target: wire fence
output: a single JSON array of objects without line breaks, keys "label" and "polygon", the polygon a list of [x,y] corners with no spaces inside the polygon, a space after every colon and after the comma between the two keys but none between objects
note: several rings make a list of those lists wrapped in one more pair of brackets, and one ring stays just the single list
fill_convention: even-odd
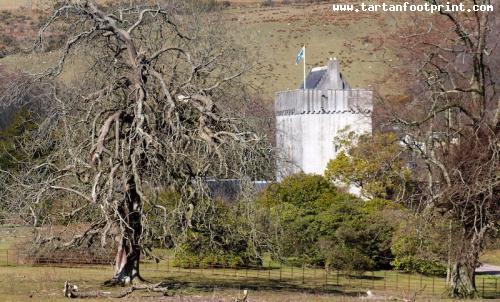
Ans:
[{"label": "wire fence", "polygon": [[[201,265],[184,262],[182,266],[177,265],[178,261],[172,257],[168,257],[160,261],[144,261],[141,265],[141,273],[147,278],[166,278],[188,284],[193,287],[199,285],[221,287],[226,286],[259,289],[277,289],[310,290],[321,292],[330,292],[356,294],[364,294],[369,290],[387,295],[398,295],[428,297],[445,297],[447,289],[446,279],[442,277],[430,276],[393,271],[371,271],[360,274],[325,269],[324,267],[304,266],[292,266],[269,262],[265,265],[253,267],[243,266],[232,266],[209,264]],[[30,265],[65,268],[95,269],[100,270],[107,269],[112,272],[111,258],[97,258],[91,259],[79,257],[67,257],[58,259],[50,258],[42,258],[30,259],[27,255],[17,251],[4,249],[0,251],[0,266],[23,266]],[[476,285],[479,296],[486,299],[493,299],[500,298],[500,280],[499,276],[481,275],[476,275]]]}]

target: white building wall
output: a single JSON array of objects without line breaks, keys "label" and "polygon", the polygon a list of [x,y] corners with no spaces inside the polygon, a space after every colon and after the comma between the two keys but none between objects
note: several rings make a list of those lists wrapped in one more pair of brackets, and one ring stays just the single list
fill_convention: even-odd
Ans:
[{"label": "white building wall", "polygon": [[312,90],[306,91],[296,90],[278,93],[276,97],[276,119],[278,162],[277,178],[279,180],[292,173],[302,172],[316,174],[323,174],[328,162],[337,155],[335,150],[334,139],[342,129],[349,126],[351,131],[359,133],[372,133],[372,122],[371,115],[372,109],[371,92],[362,90]]}]

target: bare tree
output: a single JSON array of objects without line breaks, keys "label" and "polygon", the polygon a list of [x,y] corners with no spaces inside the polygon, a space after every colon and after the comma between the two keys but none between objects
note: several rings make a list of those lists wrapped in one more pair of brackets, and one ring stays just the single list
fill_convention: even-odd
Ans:
[{"label": "bare tree", "polygon": [[[453,219],[459,227],[460,238],[456,238],[452,247],[449,283],[451,297],[470,297],[476,295],[475,271],[486,237],[498,231],[500,215],[499,201],[500,197],[500,99],[498,93],[498,68],[500,60],[500,51],[498,43],[498,23],[495,23],[494,12],[451,12],[442,10],[437,17],[421,17],[403,37],[411,58],[408,65],[416,84],[412,87],[410,100],[391,112],[391,119],[399,131],[405,134],[404,142],[417,158],[424,172],[419,178],[427,183],[419,197],[424,201],[424,213],[437,211]],[[467,1],[465,5],[491,5],[490,0],[478,1]],[[432,0],[431,4],[447,4],[443,1]]]},{"label": "bare tree", "polygon": [[[31,160],[22,163],[21,177],[9,171],[3,171],[11,177],[6,196],[20,213],[31,213],[26,217],[36,225],[53,225],[65,222],[67,228],[54,227],[39,236],[38,243],[51,243],[60,248],[81,245],[92,246],[96,241],[105,247],[113,237],[116,250],[115,269],[111,284],[126,284],[139,277],[139,261],[147,241],[154,236],[178,235],[190,227],[193,214],[201,220],[211,205],[205,184],[206,177],[258,177],[269,156],[267,145],[241,120],[228,116],[226,108],[243,96],[233,93],[239,91],[240,77],[250,66],[246,59],[248,54],[225,34],[218,15],[196,9],[196,1],[168,1],[151,6],[125,1],[128,5],[100,6],[93,1],[66,0],[60,3],[39,33],[37,49],[43,48],[44,37],[51,27],[65,24],[67,40],[56,65],[39,77],[44,80],[57,78],[76,56],[92,68],[71,88],[52,82],[51,96],[46,103],[49,112],[32,135],[26,139],[23,150]],[[180,227],[175,230],[163,228],[164,234],[153,234],[147,219],[152,215],[163,218],[165,223],[175,221]],[[180,193],[174,209],[168,208],[158,202],[158,195],[163,189]],[[86,226],[69,238],[71,222]]]}]

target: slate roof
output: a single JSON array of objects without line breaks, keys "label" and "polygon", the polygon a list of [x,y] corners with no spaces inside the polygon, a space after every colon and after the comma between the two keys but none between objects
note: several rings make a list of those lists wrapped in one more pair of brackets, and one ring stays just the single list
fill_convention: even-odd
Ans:
[{"label": "slate roof", "polygon": [[[312,69],[307,76],[306,79],[307,86],[305,87],[308,89],[316,89],[319,83],[328,70],[326,68],[322,69]],[[303,89],[304,87],[304,83],[302,82],[299,88],[299,89]]]}]

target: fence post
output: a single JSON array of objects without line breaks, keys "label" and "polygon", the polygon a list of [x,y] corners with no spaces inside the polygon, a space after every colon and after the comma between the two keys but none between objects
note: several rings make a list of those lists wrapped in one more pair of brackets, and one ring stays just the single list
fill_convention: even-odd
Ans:
[{"label": "fence post", "polygon": [[398,290],[398,286],[399,272],[396,271],[396,290]]},{"label": "fence post", "polygon": [[374,282],[375,284],[375,280],[374,271],[371,272],[372,278],[372,288],[373,290],[375,286]]},{"label": "fence post", "polygon": [[167,257],[167,272],[169,272],[169,257]]},{"label": "fence post", "polygon": [[336,275],[336,282],[337,286],[341,285],[339,283],[339,270],[337,270]]},{"label": "fence post", "polygon": [[495,298],[497,295],[497,283],[498,279],[496,277],[495,279]]},{"label": "fence post", "polygon": [[305,271],[305,267],[303,263],[302,268],[302,284],[306,283],[305,282],[305,275],[304,277]]},{"label": "fence post", "polygon": [[482,298],[486,298],[484,297],[485,289],[484,282],[485,278],[483,276],[482,281]]},{"label": "fence post", "polygon": [[282,264],[280,261],[280,266],[279,279],[281,283],[282,277]]},{"label": "fence post", "polygon": [[411,272],[408,276],[408,293],[411,289]]},{"label": "fence post", "polygon": [[291,277],[293,281],[293,265],[292,263],[291,270]]},{"label": "fence post", "polygon": [[268,266],[268,280],[271,280],[271,261],[269,261]]},{"label": "fence post", "polygon": [[327,286],[328,282],[328,272],[326,266],[325,268],[325,286]]},{"label": "fence post", "polygon": [[432,279],[432,293],[434,296],[435,292],[435,276],[433,276]]},{"label": "fence post", "polygon": [[9,263],[9,257],[8,248],[6,251],[6,264],[8,267]]},{"label": "fence post", "polygon": [[387,271],[384,271],[384,292],[386,290],[386,286],[387,276]]}]

